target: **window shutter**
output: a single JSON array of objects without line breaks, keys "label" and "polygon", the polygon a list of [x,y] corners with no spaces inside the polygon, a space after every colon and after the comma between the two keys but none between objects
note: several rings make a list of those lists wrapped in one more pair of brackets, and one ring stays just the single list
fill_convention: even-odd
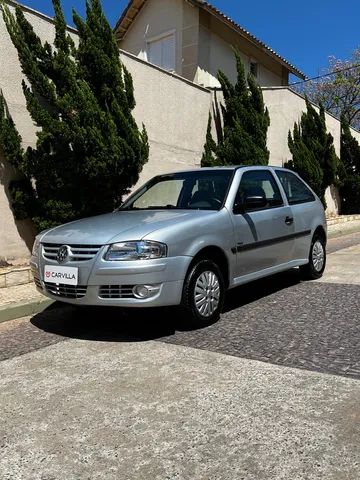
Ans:
[{"label": "window shutter", "polygon": [[169,36],[162,39],[162,67],[165,69],[169,71],[175,71],[175,36],[174,34]]},{"label": "window shutter", "polygon": [[163,41],[159,40],[158,41],[154,41],[149,43],[148,45],[149,55],[149,62],[159,66],[162,66],[162,42]]},{"label": "window shutter", "polygon": [[175,34],[171,34],[163,37],[159,39],[148,42],[147,53],[148,61],[169,71],[176,71],[176,61],[175,38]]}]

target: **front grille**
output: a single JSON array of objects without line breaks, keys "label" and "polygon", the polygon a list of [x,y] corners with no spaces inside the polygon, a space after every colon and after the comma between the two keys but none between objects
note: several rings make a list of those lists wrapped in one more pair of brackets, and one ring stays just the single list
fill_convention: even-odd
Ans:
[{"label": "front grille", "polygon": [[45,282],[45,287],[48,292],[53,295],[63,298],[73,299],[77,299],[84,298],[87,292],[87,286],[77,286],[61,284],[54,284]]},{"label": "front grille", "polygon": [[133,293],[134,285],[104,285],[99,287],[99,297],[105,299],[109,299],[130,298],[136,298]]},{"label": "front grille", "polygon": [[[69,249],[69,255],[68,262],[77,262],[88,261],[94,258],[102,247],[101,245],[68,245]],[[65,244],[49,244],[45,243],[47,244],[42,244],[43,254],[44,258],[51,260],[56,260],[58,251],[60,247]]]}]

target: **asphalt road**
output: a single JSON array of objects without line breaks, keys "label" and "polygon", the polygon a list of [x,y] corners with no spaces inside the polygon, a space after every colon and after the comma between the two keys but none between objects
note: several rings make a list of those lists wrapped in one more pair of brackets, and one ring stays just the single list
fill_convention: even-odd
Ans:
[{"label": "asphalt road", "polygon": [[[135,479],[227,479],[358,480],[360,476],[360,411],[359,407],[360,391],[360,283],[346,283],[351,276],[344,276],[344,283],[334,283],[334,273],[329,273],[321,282],[301,282],[298,272],[294,270],[229,291],[224,313],[220,322],[201,330],[185,331],[172,309],[126,312],[115,309],[92,309],[83,311],[67,306],[55,306],[32,318],[19,319],[0,325],[0,407],[0,478],[8,480]],[[340,269],[345,257],[356,277],[357,247],[360,243],[360,233],[329,240],[329,271]]]}]

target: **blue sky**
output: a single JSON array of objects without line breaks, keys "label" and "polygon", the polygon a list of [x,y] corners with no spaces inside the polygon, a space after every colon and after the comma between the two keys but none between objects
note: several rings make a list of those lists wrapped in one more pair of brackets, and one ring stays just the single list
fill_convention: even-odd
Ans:
[{"label": "blue sky", "polygon": [[[299,2],[291,2],[287,0],[258,0],[254,2],[235,0],[210,0],[211,3],[253,34],[266,43],[278,53],[296,66],[308,76],[317,76],[327,64],[329,55],[333,55],[338,58],[345,59],[349,58],[353,50],[360,46],[359,22],[360,18],[360,0],[354,0],[303,0]],[[110,22],[113,26],[127,4],[129,0],[103,0],[103,7]],[[63,0],[63,5],[67,20],[71,25],[71,10],[73,6],[80,14],[84,13],[85,0]],[[20,0],[20,2],[52,16],[52,6],[50,0],[43,1],[37,0]]]}]

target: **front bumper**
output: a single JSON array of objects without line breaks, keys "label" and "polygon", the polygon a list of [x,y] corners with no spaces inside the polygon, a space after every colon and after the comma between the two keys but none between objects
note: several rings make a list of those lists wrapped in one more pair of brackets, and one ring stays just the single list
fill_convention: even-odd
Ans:
[{"label": "front bumper", "polygon": [[[62,285],[51,284],[44,282],[44,271],[45,265],[59,265],[42,257],[32,257],[31,266],[37,290],[49,298],[70,304],[81,305],[134,307],[133,308],[180,305],[184,280],[192,257],[170,257],[152,260],[121,262],[113,262],[105,261],[100,254],[96,261],[67,264],[68,266],[77,267],[79,272],[78,286],[74,287]],[[138,285],[155,285],[159,288],[155,295],[149,298],[140,299],[131,294],[132,288]],[[103,291],[107,291],[105,299]]]}]

